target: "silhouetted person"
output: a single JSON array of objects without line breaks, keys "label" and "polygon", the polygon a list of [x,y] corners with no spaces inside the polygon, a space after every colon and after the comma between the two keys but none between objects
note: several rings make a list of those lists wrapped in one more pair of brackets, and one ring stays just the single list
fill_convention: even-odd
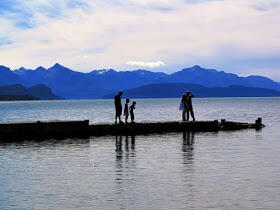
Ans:
[{"label": "silhouetted person", "polygon": [[188,92],[187,90],[186,95],[187,99],[186,97],[187,111],[186,110],[187,114],[187,122],[189,119],[189,112],[191,115],[194,122],[195,120],[192,104],[192,99],[194,96],[189,90]]},{"label": "silhouetted person", "polygon": [[119,91],[118,95],[116,95],[114,99],[115,107],[115,123],[117,123],[117,118],[119,118],[119,123],[122,123],[121,118],[122,110],[121,97],[123,93],[122,91]]},{"label": "silhouetted person", "polygon": [[127,98],[126,101],[124,110],[125,122],[126,124],[128,119],[129,113],[129,109],[128,105],[130,100]]},{"label": "silhouetted person", "polygon": [[187,105],[187,95],[185,94],[183,94],[181,100],[179,110],[183,111],[182,112],[182,120],[185,121],[186,121],[186,117]]},{"label": "silhouetted person", "polygon": [[136,107],[135,108],[136,104],[136,103],[134,100],[133,102],[129,109],[130,110],[131,122],[132,123],[134,123],[134,110]]}]

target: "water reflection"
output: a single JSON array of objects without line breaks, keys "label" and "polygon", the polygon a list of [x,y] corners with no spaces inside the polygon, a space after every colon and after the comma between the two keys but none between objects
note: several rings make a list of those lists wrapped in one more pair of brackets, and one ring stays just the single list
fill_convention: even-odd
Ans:
[{"label": "water reflection", "polygon": [[[127,155],[134,157],[135,153],[135,136],[125,136],[125,145],[124,147]],[[115,143],[116,147],[115,152],[116,150],[116,157],[119,158],[123,156],[123,136],[116,136],[115,139]]]},{"label": "water reflection", "polygon": [[36,139],[30,139],[22,140],[20,139],[16,141],[15,140],[11,141],[0,141],[0,148],[17,148],[21,149],[25,148],[29,148],[29,149],[41,147],[44,148],[66,147],[77,147],[82,148],[89,147],[90,139],[91,138],[50,138],[52,139],[44,138]]},{"label": "water reflection", "polygon": [[194,148],[195,138],[194,140],[195,133],[193,132],[183,132],[182,150],[182,152],[183,164],[186,165],[185,169],[186,171],[184,172],[188,172],[192,170],[193,170],[194,152]]},{"label": "water reflection", "polygon": [[183,188],[187,199],[183,201],[185,205],[191,206],[195,199],[194,180],[195,179],[194,174],[195,174],[194,167],[194,153],[195,133],[193,132],[183,132],[182,150],[183,168],[182,175],[183,173]]},{"label": "water reflection", "polygon": [[116,150],[115,148],[116,154],[116,163],[122,162],[121,161],[123,157],[122,144],[122,136],[116,136],[116,143],[115,141]]},{"label": "water reflection", "polygon": [[193,150],[194,138],[194,134],[195,136],[194,132],[183,132],[183,141],[182,148],[182,152],[185,152],[189,150]]},{"label": "water reflection", "polygon": [[[116,136],[115,139],[115,151],[116,155],[115,164],[115,172],[116,193],[117,199],[120,201],[125,201],[130,200],[131,203],[134,203],[132,195],[133,195],[135,190],[136,176],[136,165],[135,142],[135,136],[124,136],[126,137],[120,136]],[[120,202],[119,205],[120,205],[120,209],[126,209],[125,202]]]},{"label": "water reflection", "polygon": [[182,148],[184,164],[191,164],[193,160],[194,141],[194,136],[195,136],[194,132],[183,132],[183,139]]},{"label": "water reflection", "polygon": [[[123,164],[126,164],[126,168],[131,168],[130,161],[135,159],[135,136],[131,136],[129,139],[129,136],[126,136],[124,142],[124,146],[123,145],[123,136],[116,136],[115,139],[115,143],[116,161],[116,170],[117,174],[122,174],[123,170]],[[125,151],[125,159],[123,162],[124,155],[123,146]]]}]

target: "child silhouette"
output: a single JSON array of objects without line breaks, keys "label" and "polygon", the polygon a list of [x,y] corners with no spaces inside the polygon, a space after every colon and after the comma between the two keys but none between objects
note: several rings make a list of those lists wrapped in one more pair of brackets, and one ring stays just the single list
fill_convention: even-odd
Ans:
[{"label": "child silhouette", "polygon": [[136,104],[136,103],[134,100],[133,102],[129,109],[130,110],[131,122],[131,123],[135,123],[134,120],[134,110],[136,107],[135,108]]}]

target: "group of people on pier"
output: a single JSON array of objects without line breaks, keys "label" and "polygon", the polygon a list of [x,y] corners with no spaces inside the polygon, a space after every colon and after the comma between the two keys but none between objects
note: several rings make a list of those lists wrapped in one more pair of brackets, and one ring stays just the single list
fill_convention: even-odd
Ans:
[{"label": "group of people on pier", "polygon": [[[128,123],[128,118],[130,114],[131,119],[131,123],[134,123],[134,111],[136,107],[136,103],[134,100],[130,106],[129,105],[130,99],[128,98],[127,97],[124,109],[123,114],[125,117],[125,123]],[[123,123],[121,119],[122,112],[122,108],[121,97],[123,93],[122,91],[119,91],[117,95],[116,95],[114,99],[115,107],[115,123],[117,123],[117,119],[119,119],[119,122],[120,124]]]},{"label": "group of people on pier", "polygon": [[189,118],[190,113],[193,120],[194,121],[195,121],[194,112],[193,113],[192,98],[195,96],[189,91],[188,91],[182,95],[181,101],[179,109],[180,110],[182,111],[182,120],[184,121],[188,121],[189,119]]},{"label": "group of people on pier", "polygon": [[[131,105],[129,107],[130,100],[131,99],[127,98],[126,99],[124,110],[122,108],[121,97],[123,94],[122,90],[121,92],[120,90],[117,95],[116,95],[114,99],[115,109],[115,122],[116,124],[118,119],[120,124],[122,124],[123,123],[121,119],[122,112],[125,117],[125,123],[128,123],[128,118],[130,115],[131,121],[131,123],[134,123],[134,119],[135,119],[134,115],[134,111],[136,107],[136,101],[133,101]],[[182,111],[182,119],[183,121],[187,121],[189,120],[189,116],[190,114],[194,122],[195,120],[192,103],[192,98],[195,96],[189,91],[188,91],[182,95],[181,101],[179,109],[180,110]]]}]

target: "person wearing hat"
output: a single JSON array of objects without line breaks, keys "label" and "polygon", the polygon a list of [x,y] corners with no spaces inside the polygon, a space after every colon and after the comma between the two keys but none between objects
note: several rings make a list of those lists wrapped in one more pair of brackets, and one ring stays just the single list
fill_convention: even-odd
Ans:
[{"label": "person wearing hat", "polygon": [[121,120],[122,109],[121,98],[121,97],[123,93],[122,91],[119,91],[117,95],[116,95],[114,99],[115,109],[115,123],[117,123],[117,118],[119,119],[119,123],[124,123]]},{"label": "person wearing hat", "polygon": [[187,117],[187,122],[189,119],[189,115],[190,113],[194,122],[195,120],[192,104],[192,99],[194,96],[188,89],[186,93],[186,97],[187,111],[186,109]]}]

